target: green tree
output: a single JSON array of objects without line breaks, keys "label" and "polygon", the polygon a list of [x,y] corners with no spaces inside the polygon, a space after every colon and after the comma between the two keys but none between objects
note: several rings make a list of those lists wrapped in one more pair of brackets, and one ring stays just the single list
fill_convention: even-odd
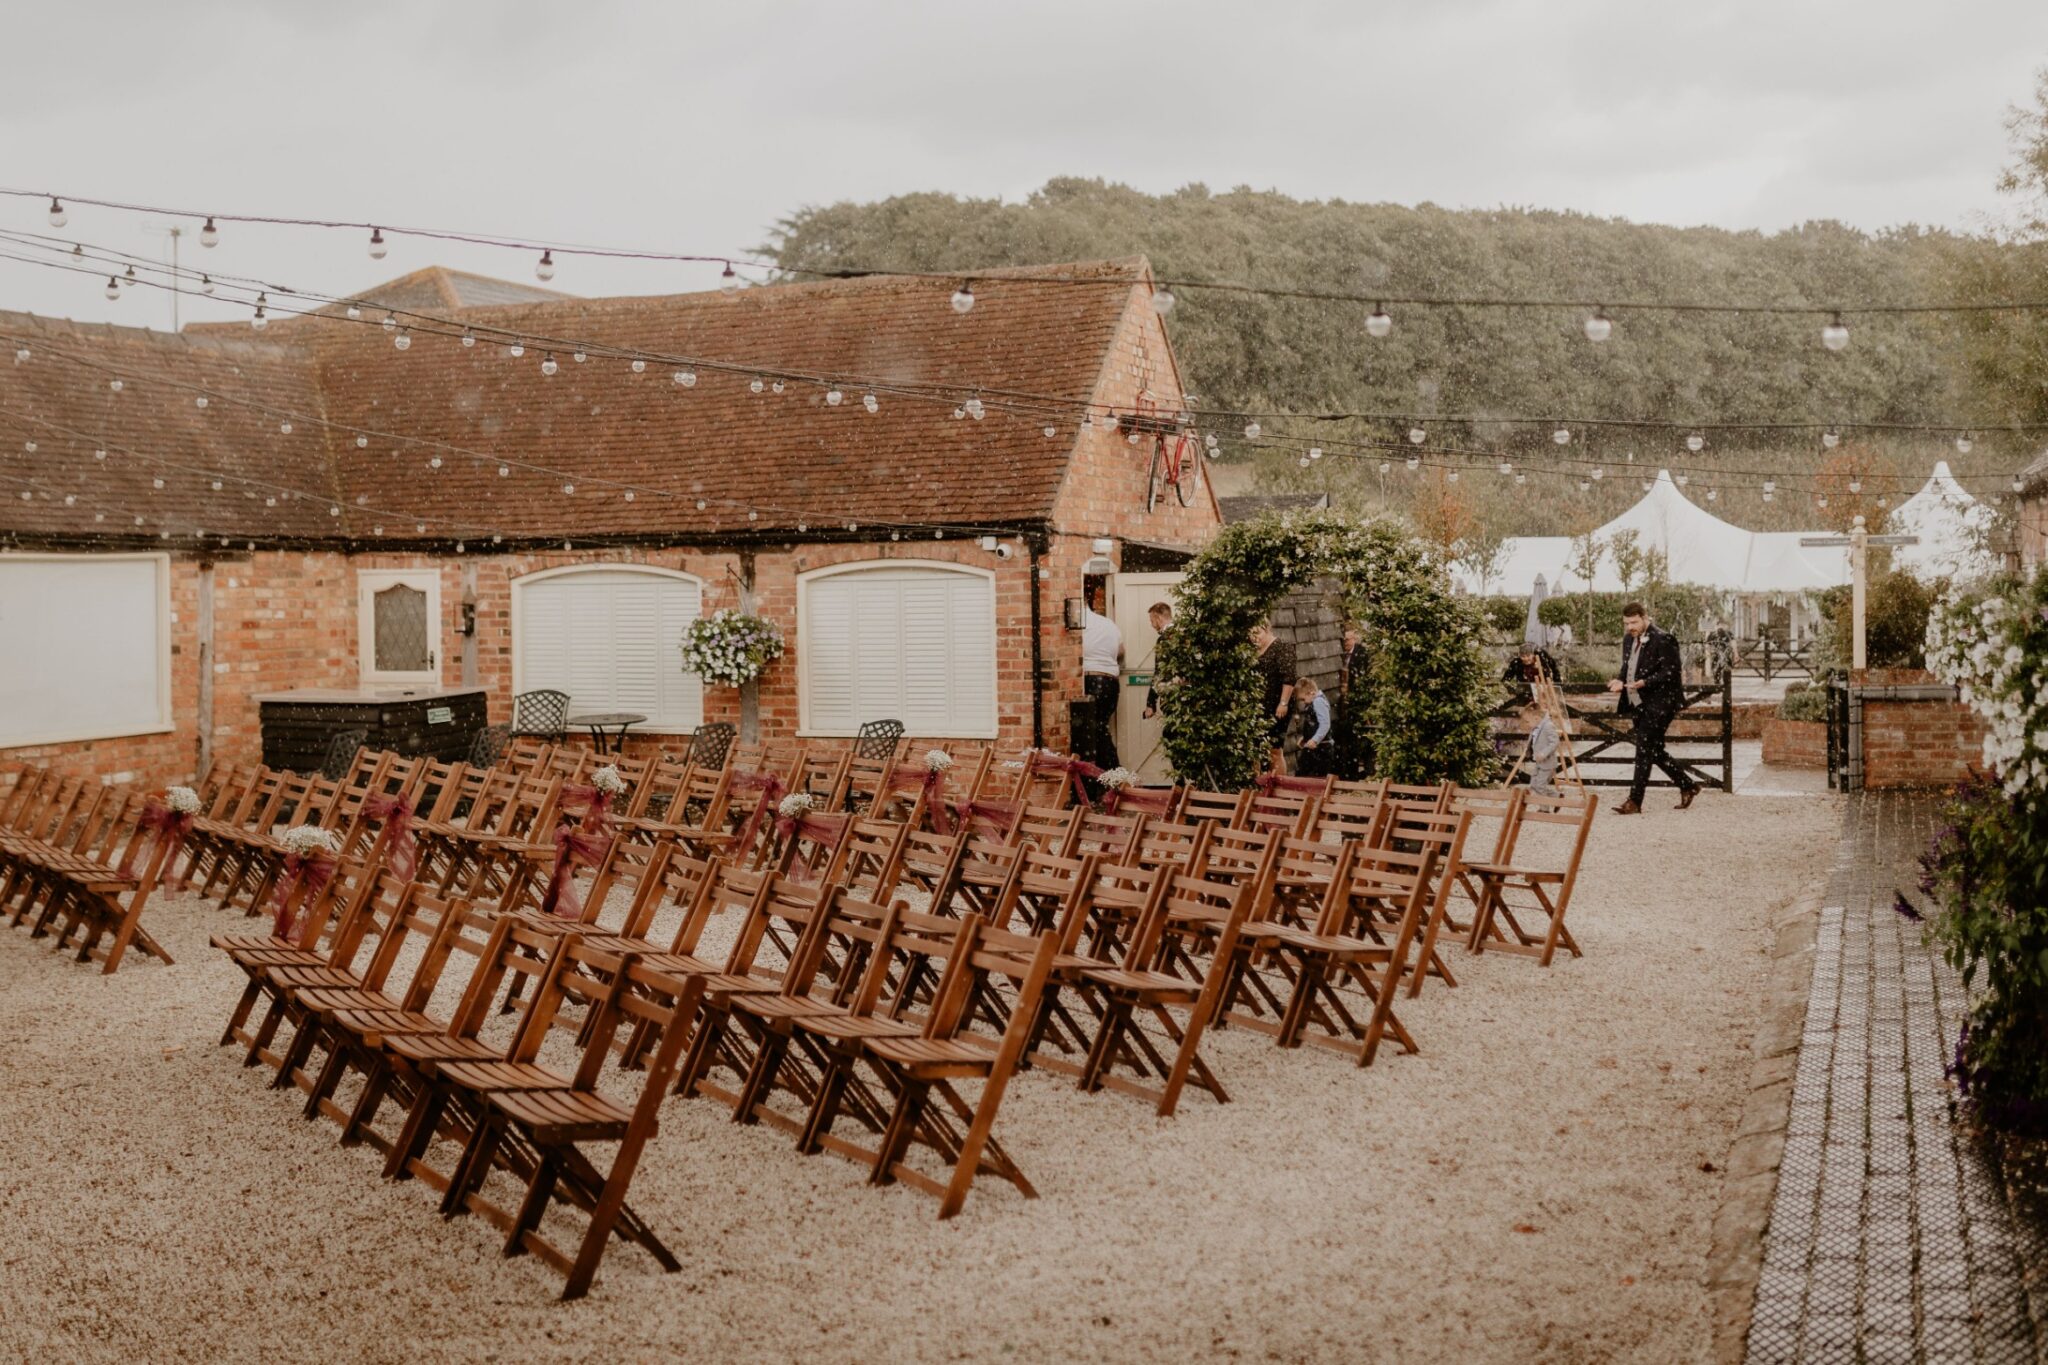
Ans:
[{"label": "green tree", "polygon": [[1645,563],[1645,553],[1639,543],[1639,533],[1631,528],[1615,532],[1609,539],[1609,553],[1625,594],[1632,591]]}]

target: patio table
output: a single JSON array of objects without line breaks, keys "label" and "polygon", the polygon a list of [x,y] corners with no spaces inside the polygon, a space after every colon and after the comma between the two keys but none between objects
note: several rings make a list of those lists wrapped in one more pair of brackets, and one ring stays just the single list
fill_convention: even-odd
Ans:
[{"label": "patio table", "polygon": [[567,717],[566,725],[587,727],[592,735],[594,749],[598,754],[623,753],[624,738],[631,726],[646,721],[647,717],[641,714],[616,712],[612,713],[589,713]]}]

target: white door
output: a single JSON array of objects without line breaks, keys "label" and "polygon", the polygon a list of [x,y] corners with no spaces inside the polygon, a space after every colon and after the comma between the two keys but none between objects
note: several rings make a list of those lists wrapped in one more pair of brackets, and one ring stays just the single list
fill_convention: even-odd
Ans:
[{"label": "white door", "polygon": [[359,570],[359,591],[358,608],[360,678],[365,686],[436,685],[439,681],[440,611],[438,574],[432,570]]},{"label": "white door", "polygon": [[1163,724],[1159,717],[1143,718],[1145,698],[1155,678],[1156,638],[1147,613],[1152,603],[1171,600],[1170,594],[1185,575],[1178,573],[1124,573],[1115,575],[1110,592],[1110,614],[1122,633],[1124,645],[1124,667],[1116,721],[1116,741],[1121,761],[1147,781],[1165,782],[1171,774],[1162,741]]}]

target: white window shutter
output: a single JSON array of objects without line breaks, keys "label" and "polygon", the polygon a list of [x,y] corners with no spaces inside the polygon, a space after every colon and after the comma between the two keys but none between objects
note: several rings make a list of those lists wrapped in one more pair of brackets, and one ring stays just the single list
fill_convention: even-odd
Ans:
[{"label": "white window shutter", "polygon": [[900,719],[913,736],[992,737],[995,728],[994,581],[980,574],[927,567],[891,566],[822,575],[802,584],[802,633],[797,649],[805,681],[804,729],[814,734],[851,735],[863,721]]},{"label": "white window shutter", "polygon": [[702,722],[702,692],[698,679],[683,672],[680,651],[682,632],[700,613],[702,587],[693,579],[606,566],[543,578],[522,585],[516,632],[521,689],[554,688],[570,693],[572,712],[622,711],[647,715],[646,730],[686,732]]}]

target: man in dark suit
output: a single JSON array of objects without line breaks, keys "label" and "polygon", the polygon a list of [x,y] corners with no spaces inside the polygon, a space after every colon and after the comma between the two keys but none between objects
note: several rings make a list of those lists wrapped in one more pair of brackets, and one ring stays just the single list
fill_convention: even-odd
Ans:
[{"label": "man in dark suit", "polygon": [[1679,788],[1678,810],[1688,808],[1700,789],[1669,756],[1665,747],[1665,732],[1683,706],[1682,678],[1679,651],[1675,638],[1652,624],[1642,603],[1629,603],[1623,610],[1625,635],[1621,673],[1609,682],[1609,691],[1618,694],[1617,713],[1632,716],[1636,757],[1629,799],[1614,808],[1618,814],[1640,814],[1652,766],[1662,769]]}]

